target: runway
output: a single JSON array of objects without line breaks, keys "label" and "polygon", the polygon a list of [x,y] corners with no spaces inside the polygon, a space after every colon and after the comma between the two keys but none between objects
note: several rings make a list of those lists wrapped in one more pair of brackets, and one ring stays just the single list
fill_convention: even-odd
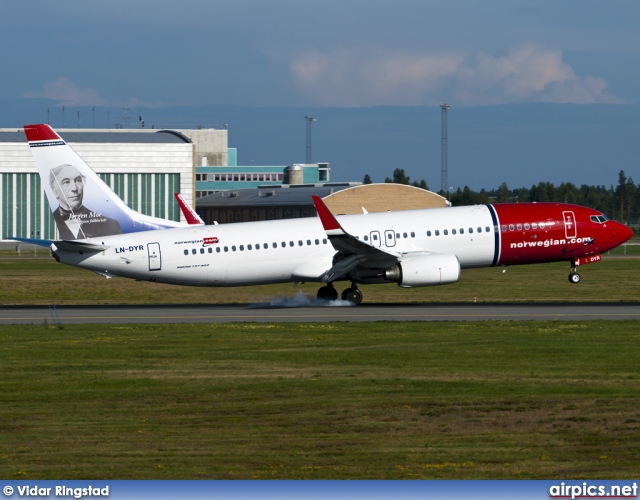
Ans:
[{"label": "runway", "polygon": [[348,322],[383,321],[466,321],[489,320],[617,320],[640,319],[640,303],[560,303],[510,304],[367,304],[356,307],[289,307],[263,305],[207,305],[115,306],[60,306],[53,308],[46,306],[0,306],[0,324],[40,324],[47,323],[76,324],[90,323],[99,324],[151,323],[199,323],[257,322],[266,323],[343,321]]}]

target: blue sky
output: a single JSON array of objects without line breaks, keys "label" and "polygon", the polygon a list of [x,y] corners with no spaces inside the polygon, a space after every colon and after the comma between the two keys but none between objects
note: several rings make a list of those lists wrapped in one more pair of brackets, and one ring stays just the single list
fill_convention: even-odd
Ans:
[{"label": "blue sky", "polygon": [[433,105],[449,101],[457,107],[539,102],[586,104],[640,103],[640,3],[635,0],[487,0],[480,2],[454,0],[326,0],[320,1],[288,0],[174,0],[93,2],[84,0],[3,0],[0,21],[1,58],[0,99],[48,98],[70,106],[151,106],[221,104],[257,106],[363,107],[382,105]]}]

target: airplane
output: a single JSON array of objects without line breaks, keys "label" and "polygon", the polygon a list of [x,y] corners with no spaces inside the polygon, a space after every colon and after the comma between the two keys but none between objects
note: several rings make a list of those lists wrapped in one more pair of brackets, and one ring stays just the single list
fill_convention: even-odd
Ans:
[{"label": "airplane", "polygon": [[[401,287],[433,286],[454,283],[460,279],[461,269],[564,261],[570,264],[569,282],[580,283],[577,267],[601,261],[601,255],[627,241],[633,234],[631,229],[593,209],[565,203],[509,203],[399,211],[335,216],[318,196],[312,198],[319,217],[210,225],[196,225],[91,237],[82,239],[44,240],[58,262],[90,270],[109,278],[119,276],[143,281],[190,286],[242,286],[290,282],[316,282],[321,285],[317,293],[318,298],[334,300],[339,296],[334,283],[344,281],[351,283],[341,294],[341,298],[357,305],[363,301],[360,284],[395,283]],[[64,146],[47,124],[24,126],[33,153]],[[102,189],[102,205],[125,205],[113,192]],[[49,170],[59,164],[55,161],[48,165]],[[127,219],[118,219],[121,225],[127,225]]]}]

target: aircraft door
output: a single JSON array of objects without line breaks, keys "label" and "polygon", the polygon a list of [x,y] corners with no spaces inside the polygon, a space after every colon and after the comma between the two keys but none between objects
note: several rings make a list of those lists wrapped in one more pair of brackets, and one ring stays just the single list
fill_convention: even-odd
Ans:
[{"label": "aircraft door", "polygon": [[573,211],[563,211],[563,215],[565,230],[565,237],[568,239],[577,237],[577,227],[575,221],[575,217]]},{"label": "aircraft door", "polygon": [[157,271],[161,270],[161,256],[160,247],[159,243],[150,243],[147,245],[148,249],[149,267],[149,271]]},{"label": "aircraft door", "polygon": [[395,232],[392,230],[386,230],[385,233],[385,244],[387,247],[391,247],[395,246],[396,242]]},{"label": "aircraft door", "polygon": [[370,241],[371,245],[375,247],[379,247],[381,246],[381,242],[380,233],[377,231],[374,231],[370,232]]}]

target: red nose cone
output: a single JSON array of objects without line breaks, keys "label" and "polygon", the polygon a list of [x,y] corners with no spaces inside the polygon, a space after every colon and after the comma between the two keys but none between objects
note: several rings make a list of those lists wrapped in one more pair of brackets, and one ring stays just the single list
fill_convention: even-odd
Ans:
[{"label": "red nose cone", "polygon": [[625,225],[621,224],[619,224],[615,231],[616,233],[617,239],[619,240],[620,244],[625,242],[630,239],[633,235],[633,230]]}]

